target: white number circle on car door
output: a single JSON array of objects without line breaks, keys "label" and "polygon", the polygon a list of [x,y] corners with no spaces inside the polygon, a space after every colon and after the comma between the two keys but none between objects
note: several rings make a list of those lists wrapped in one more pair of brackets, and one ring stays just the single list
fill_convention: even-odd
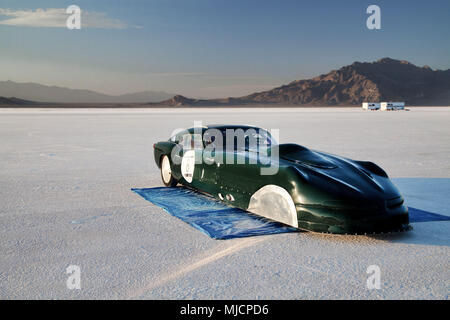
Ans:
[{"label": "white number circle on car door", "polygon": [[181,164],[181,171],[182,175],[187,182],[191,183],[193,179],[194,170],[195,166],[195,150],[187,150],[183,155],[182,161]]}]

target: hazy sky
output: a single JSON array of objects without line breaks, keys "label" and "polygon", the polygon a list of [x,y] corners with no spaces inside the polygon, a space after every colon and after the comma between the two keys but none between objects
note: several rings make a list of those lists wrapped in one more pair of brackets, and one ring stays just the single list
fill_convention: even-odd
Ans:
[{"label": "hazy sky", "polygon": [[[117,94],[147,90],[162,90],[194,97],[216,97],[237,96],[267,89],[298,79],[309,78],[357,61],[373,61],[386,56],[406,60],[421,66],[426,64],[433,68],[450,69],[450,0],[408,1],[375,1],[347,0],[343,1],[223,0],[99,0],[41,1],[1,0],[0,5],[0,79],[90,89],[110,94]],[[82,9],[82,30],[68,30],[65,26],[65,9],[74,3]],[[366,28],[367,8],[371,3],[381,7],[381,30],[370,30]]]}]

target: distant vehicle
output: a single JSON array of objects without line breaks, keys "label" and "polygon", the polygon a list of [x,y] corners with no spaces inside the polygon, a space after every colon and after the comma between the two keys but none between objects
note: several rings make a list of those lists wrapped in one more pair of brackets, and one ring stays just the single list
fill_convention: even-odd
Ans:
[{"label": "distant vehicle", "polygon": [[[409,230],[409,215],[402,196],[382,168],[371,162],[353,160],[322,152],[312,150],[296,144],[278,144],[267,130],[249,126],[223,125],[214,125],[183,130],[166,141],[162,141],[154,144],[154,158],[161,171],[162,180],[165,186],[173,187],[180,183],[185,186],[210,195],[227,204],[276,221],[301,229],[317,232],[343,234],[362,234]],[[278,157],[275,161],[278,167],[277,173],[270,175],[261,175],[261,169],[268,163],[261,161],[255,162],[255,157],[269,157],[278,151]],[[245,133],[243,137],[245,143],[226,149],[227,143],[233,142],[226,134],[227,129],[241,130]],[[216,160],[209,163],[204,162],[206,149],[219,147],[214,154]],[[211,128],[223,134],[224,139],[216,139],[208,133]],[[259,147],[255,147],[250,143],[251,139],[256,139]],[[234,159],[233,163],[227,163],[227,157]]]},{"label": "distant vehicle", "polygon": [[405,108],[405,103],[403,102],[381,102],[381,110],[386,111],[400,110],[404,110]]},{"label": "distant vehicle", "polygon": [[376,110],[380,109],[380,103],[367,102],[363,102],[365,103],[362,103],[362,108],[368,110]]}]

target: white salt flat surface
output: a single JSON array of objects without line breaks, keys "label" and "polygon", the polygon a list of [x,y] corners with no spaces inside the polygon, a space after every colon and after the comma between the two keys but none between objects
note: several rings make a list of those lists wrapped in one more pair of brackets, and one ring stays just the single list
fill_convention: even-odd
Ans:
[{"label": "white salt flat surface", "polygon": [[[360,160],[374,161],[386,170],[403,193],[409,206],[450,216],[450,108],[413,108],[408,112],[373,112],[352,108],[344,109],[320,108],[282,109],[221,109],[48,110],[0,109],[0,299],[110,299],[316,299],[449,299],[450,277],[450,222],[413,223],[414,231],[393,235],[365,236],[343,236],[323,235],[304,232],[219,241],[212,239],[131,192],[130,188],[161,186],[159,171],[154,163],[152,145],[159,140],[166,140],[175,128],[192,126],[193,122],[250,124],[280,130],[280,142],[290,142]],[[66,269],[70,264],[81,267],[81,290],[68,290]],[[381,272],[381,290],[369,290],[366,286],[368,265],[379,265]]]}]

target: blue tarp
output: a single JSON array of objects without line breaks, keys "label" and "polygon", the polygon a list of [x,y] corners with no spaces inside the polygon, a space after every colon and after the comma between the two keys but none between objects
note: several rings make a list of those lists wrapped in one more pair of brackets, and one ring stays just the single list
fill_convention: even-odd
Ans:
[{"label": "blue tarp", "polygon": [[[246,237],[250,236],[274,234],[299,231],[297,229],[254,215],[246,211],[236,208],[230,207],[220,202],[213,198],[183,187],[175,187],[171,188],[163,187],[157,187],[155,188],[130,189],[145,199],[162,208],[170,214],[180,219],[206,234],[212,238],[217,239],[225,239]],[[450,217],[437,214],[409,207],[410,217],[410,222],[418,222],[441,221],[450,220]]]},{"label": "blue tarp", "polygon": [[168,187],[158,187],[156,188],[132,189],[133,191],[154,204],[161,207],[170,214],[180,219],[206,234],[212,238],[217,239],[225,239],[246,237],[250,236],[274,234],[298,231],[297,229],[251,214],[246,211],[228,206],[211,197],[199,193],[186,188],[180,187],[166,188]]}]

